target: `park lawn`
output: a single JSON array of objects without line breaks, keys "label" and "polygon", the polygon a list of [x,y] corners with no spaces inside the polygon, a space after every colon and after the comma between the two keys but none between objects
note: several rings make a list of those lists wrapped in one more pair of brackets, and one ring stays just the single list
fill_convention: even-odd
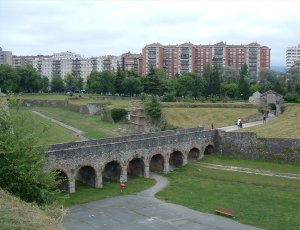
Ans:
[{"label": "park lawn", "polygon": [[260,170],[264,170],[276,172],[281,173],[287,173],[300,174],[300,166],[297,164],[290,164],[283,162],[274,162],[258,160],[247,159],[239,157],[223,156],[219,156],[205,155],[199,162],[215,164],[229,166],[235,166],[240,167],[251,168]]},{"label": "park lawn", "polygon": [[147,189],[155,184],[155,180],[150,178],[147,179],[142,177],[132,176],[128,176],[128,180],[126,184],[125,190],[124,188],[122,193],[118,182],[114,182],[103,180],[103,188],[96,188],[83,184],[76,180],[76,192],[71,194],[67,193],[60,193],[59,197],[64,199],[64,206],[71,206],[85,203],[93,201],[100,200],[117,196],[134,194]]},{"label": "park lawn", "polygon": [[14,129],[22,130],[27,133],[35,137],[38,145],[45,145],[58,143],[62,143],[80,140],[73,133],[73,132],[66,129],[58,125],[39,116],[34,114],[29,110],[22,108],[17,109],[13,108],[9,109],[12,116]]},{"label": "park lawn", "polygon": [[241,131],[254,132],[256,133],[258,137],[273,138],[295,138],[299,139],[300,137],[300,104],[287,104],[287,107],[285,112],[280,116],[275,119],[272,120],[263,125],[255,126],[247,128],[240,130]]},{"label": "park lawn", "polygon": [[193,163],[180,168],[166,175],[170,182],[168,187],[156,195],[160,199],[185,206],[198,211],[209,213],[214,213],[215,208],[224,207],[236,211],[236,220],[247,225],[257,226],[265,229],[280,230],[290,230],[298,229],[299,225],[300,197],[299,191],[300,187],[299,180],[264,176],[236,172],[224,171],[202,167],[198,163]]},{"label": "park lawn", "polygon": [[113,124],[112,122],[106,121],[101,120],[99,116],[95,115],[94,116],[83,114],[69,110],[64,108],[56,107],[29,107],[28,110],[32,110],[37,111],[45,115],[67,124],[81,130],[86,133],[82,134],[89,138],[94,139],[101,138],[114,137],[128,134],[120,132],[119,133],[118,128],[126,129],[128,126],[128,124]]},{"label": "park lawn", "polygon": [[249,120],[249,119],[261,116],[256,108],[163,108],[162,110],[166,117],[168,123],[175,127],[182,128],[189,128],[199,126],[204,126],[206,130],[211,128],[211,124],[213,123],[215,128],[234,125],[237,121],[238,117],[245,121]]}]

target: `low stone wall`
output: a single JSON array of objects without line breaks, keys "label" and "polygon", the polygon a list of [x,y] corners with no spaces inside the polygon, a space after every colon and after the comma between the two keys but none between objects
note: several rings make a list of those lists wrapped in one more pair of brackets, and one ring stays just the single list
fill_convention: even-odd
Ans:
[{"label": "low stone wall", "polygon": [[194,128],[177,130],[172,130],[142,134],[133,135],[120,137],[116,137],[110,138],[100,139],[85,141],[72,142],[59,144],[51,145],[49,145],[48,150],[49,151],[64,149],[72,148],[76,148],[80,147],[89,146],[99,145],[113,143],[125,142],[135,140],[145,139],[149,138],[160,137],[171,136],[177,134],[177,135],[196,132],[200,132],[204,130],[204,128],[202,127],[198,127]]},{"label": "low stone wall", "polygon": [[253,159],[269,160],[278,161],[283,161],[291,163],[300,163],[300,139],[294,139],[272,138],[257,138],[256,133],[246,132],[227,132],[218,130],[217,143],[216,144],[218,154],[230,156],[240,156]]},{"label": "low stone wall", "polygon": [[104,115],[105,111],[105,104],[97,103],[88,103],[85,105],[78,105],[73,103],[69,103],[68,99],[64,100],[50,100],[30,99],[25,99],[23,103],[26,106],[47,106],[62,107],[67,108],[73,111],[82,113],[83,114],[93,115],[95,114]]}]

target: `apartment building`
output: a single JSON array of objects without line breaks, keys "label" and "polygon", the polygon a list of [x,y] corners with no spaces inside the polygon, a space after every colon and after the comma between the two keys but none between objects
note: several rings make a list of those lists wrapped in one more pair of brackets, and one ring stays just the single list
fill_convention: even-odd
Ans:
[{"label": "apartment building", "polygon": [[245,45],[228,45],[222,42],[212,45],[195,45],[191,43],[186,43],[179,45],[168,45],[164,46],[159,43],[155,43],[145,46],[143,50],[143,65],[142,74],[145,75],[149,72],[150,66],[164,69],[166,74],[169,78],[189,72],[198,74],[202,74],[207,64],[213,65],[213,61],[220,66],[230,66],[237,69],[240,69],[241,65],[245,63],[248,64],[250,75],[257,76],[260,69],[263,68],[270,68],[270,48],[266,46],[262,46],[256,42]]},{"label": "apartment building", "polygon": [[0,46],[0,65],[3,64],[7,64],[11,66],[12,66],[12,52],[10,51],[3,51],[3,50]]},{"label": "apartment building", "polygon": [[121,56],[121,62],[120,66],[123,71],[134,71],[139,74],[142,74],[142,55],[140,54],[132,54],[129,52],[127,53],[123,53]]},{"label": "apartment building", "polygon": [[288,47],[286,50],[286,69],[290,68],[291,67],[295,64],[296,61],[300,59],[300,45],[297,46],[299,47]]}]

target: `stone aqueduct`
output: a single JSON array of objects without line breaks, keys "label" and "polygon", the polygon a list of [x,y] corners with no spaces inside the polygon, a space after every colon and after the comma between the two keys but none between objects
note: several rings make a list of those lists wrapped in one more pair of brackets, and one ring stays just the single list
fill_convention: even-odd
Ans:
[{"label": "stone aqueduct", "polygon": [[168,172],[193,160],[201,159],[205,154],[209,154],[213,151],[217,130],[212,130],[204,131],[202,127],[173,131],[169,131],[129,136],[68,143],[53,145],[49,146],[47,153],[49,161],[49,169],[53,170],[57,170],[59,177],[64,179],[59,188],[71,193],[75,192],[75,179],[84,183],[98,188],[102,186],[103,177],[112,180],[119,181],[120,175],[124,175],[124,181],[127,181],[127,174],[129,173],[148,178],[150,171],[159,171]]}]

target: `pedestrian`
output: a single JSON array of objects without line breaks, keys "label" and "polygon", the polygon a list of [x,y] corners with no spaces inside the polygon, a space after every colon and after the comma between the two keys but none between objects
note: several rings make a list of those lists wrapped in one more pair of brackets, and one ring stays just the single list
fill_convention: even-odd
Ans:
[{"label": "pedestrian", "polygon": [[211,123],[211,129],[214,129],[214,125],[215,124]]},{"label": "pedestrian", "polygon": [[242,128],[243,128],[241,119],[240,122],[240,123],[239,127]]},{"label": "pedestrian", "polygon": [[264,114],[263,119],[263,123],[266,123],[266,116]]},{"label": "pedestrian", "polygon": [[237,122],[237,125],[239,129],[240,127],[241,119],[239,118]]}]

